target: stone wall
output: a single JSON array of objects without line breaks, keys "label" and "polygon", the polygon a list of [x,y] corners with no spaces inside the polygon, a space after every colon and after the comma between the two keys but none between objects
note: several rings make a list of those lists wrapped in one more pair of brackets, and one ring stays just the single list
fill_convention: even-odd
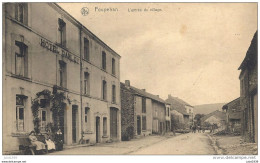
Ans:
[{"label": "stone wall", "polygon": [[124,84],[121,83],[121,121],[121,130],[122,140],[128,140],[133,138],[135,134],[136,130],[134,120],[134,95],[131,91],[129,87],[128,89]]}]

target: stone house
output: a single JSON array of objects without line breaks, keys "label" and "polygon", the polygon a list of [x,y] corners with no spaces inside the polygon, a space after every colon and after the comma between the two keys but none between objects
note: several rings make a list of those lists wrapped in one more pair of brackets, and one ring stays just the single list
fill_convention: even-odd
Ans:
[{"label": "stone house", "polygon": [[120,83],[121,89],[121,109],[122,107],[121,116],[121,122],[122,140],[127,140],[131,139],[135,137],[151,135],[152,133],[161,134],[166,133],[166,102],[158,97],[160,96],[153,95],[147,92],[143,88],[143,90],[136,88],[130,85],[130,81],[126,79],[125,83]]},{"label": "stone house", "polygon": [[226,114],[227,127],[227,131],[230,133],[232,133],[236,132],[237,133],[241,133],[241,126],[242,112],[240,105],[240,98],[237,98],[228,103],[223,106],[222,109]]},{"label": "stone house", "polygon": [[[80,139],[84,138],[88,143],[105,142],[110,139],[117,140],[121,140],[120,91],[120,80],[119,76],[120,72],[120,56],[78,21],[65,11],[56,3],[4,3],[3,8],[3,113],[3,153],[18,150],[19,145],[17,137],[25,136],[35,128],[33,121],[39,119],[39,128],[41,133],[45,133],[48,125],[54,123],[52,108],[53,104],[47,98],[49,92],[56,92],[63,93],[65,99],[62,103],[63,109],[58,126],[61,128],[64,138],[64,145],[71,145],[78,144]],[[32,114],[33,103],[35,99],[39,100],[38,116]],[[48,94],[41,95],[42,91]]]},{"label": "stone house", "polygon": [[258,95],[257,91],[258,87],[258,65],[257,61],[258,55],[258,51],[257,47],[258,43],[257,34],[257,30],[254,35],[245,57],[238,69],[238,70],[242,70],[239,76],[240,82],[240,98],[241,108],[243,112],[242,125],[242,135],[245,141],[248,142],[256,142],[257,144],[258,132]]}]

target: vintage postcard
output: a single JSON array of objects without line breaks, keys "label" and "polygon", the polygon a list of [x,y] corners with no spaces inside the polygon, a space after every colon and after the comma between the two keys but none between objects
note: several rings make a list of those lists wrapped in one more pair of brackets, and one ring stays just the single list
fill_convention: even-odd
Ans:
[{"label": "vintage postcard", "polygon": [[93,3],[23,2],[9,3],[2,3],[2,73],[3,91],[2,108],[2,155],[36,155],[154,155],[216,155],[213,159],[226,159],[226,157],[217,155],[240,155],[236,159],[246,159],[254,162],[258,153],[258,42],[257,22],[258,3],[147,3]]}]

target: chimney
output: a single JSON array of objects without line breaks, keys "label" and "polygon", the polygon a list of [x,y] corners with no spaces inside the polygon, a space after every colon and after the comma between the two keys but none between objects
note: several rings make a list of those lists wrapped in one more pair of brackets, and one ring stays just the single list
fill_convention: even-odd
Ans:
[{"label": "chimney", "polygon": [[142,89],[142,91],[146,92],[146,89]]},{"label": "chimney", "polygon": [[125,85],[128,87],[130,87],[130,80],[125,80]]}]

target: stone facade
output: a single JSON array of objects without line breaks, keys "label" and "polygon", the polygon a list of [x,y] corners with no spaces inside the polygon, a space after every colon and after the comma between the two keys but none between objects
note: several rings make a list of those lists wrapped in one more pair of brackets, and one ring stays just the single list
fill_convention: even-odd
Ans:
[{"label": "stone facade", "polygon": [[249,48],[246,54],[246,56],[239,68],[241,71],[239,78],[240,80],[240,102],[243,113],[242,124],[242,134],[245,141],[250,142],[257,142],[258,122],[258,104],[257,81],[258,83],[257,68],[258,67],[257,60],[258,53],[257,46],[257,33],[256,31],[252,40]]},{"label": "stone facade", "polygon": [[134,138],[136,132],[135,121],[136,117],[135,119],[134,95],[130,88],[130,87],[125,86],[125,84],[121,83],[120,88],[121,94],[121,109],[122,107],[121,116],[121,130],[122,140],[129,140]]},{"label": "stone facade", "polygon": [[[38,92],[45,90],[53,91],[54,86],[60,92],[64,92],[66,98],[63,102],[67,105],[63,116],[64,126],[61,126],[64,136],[64,143],[67,145],[77,144],[82,137],[82,132],[85,138],[89,143],[104,142],[110,139],[121,140],[120,91],[119,79],[120,75],[120,56],[98,38],[86,28],[55,3],[7,3],[3,5],[3,118],[3,152],[18,150],[18,142],[17,137],[26,135],[34,129],[33,118],[31,108],[32,102]],[[43,133],[47,124],[53,122],[49,103],[39,110],[40,126]],[[103,52],[107,54],[104,60],[106,65],[105,70],[102,63]],[[106,90],[103,94],[102,81],[106,81]],[[85,58],[86,48],[88,51],[88,59]],[[84,46],[87,39],[88,41],[88,47]],[[89,75],[87,79],[85,74]]]},{"label": "stone facade", "polygon": [[[121,83],[121,105],[122,110],[121,114],[122,120],[121,119],[122,131],[122,140],[128,140],[134,137],[147,136],[153,133],[158,134],[162,134],[166,132],[166,102],[159,98],[159,96],[153,95],[149,93],[144,90],[138,89],[130,85],[130,81],[126,79],[125,83]],[[170,116],[168,116],[168,120],[170,123]]]}]

